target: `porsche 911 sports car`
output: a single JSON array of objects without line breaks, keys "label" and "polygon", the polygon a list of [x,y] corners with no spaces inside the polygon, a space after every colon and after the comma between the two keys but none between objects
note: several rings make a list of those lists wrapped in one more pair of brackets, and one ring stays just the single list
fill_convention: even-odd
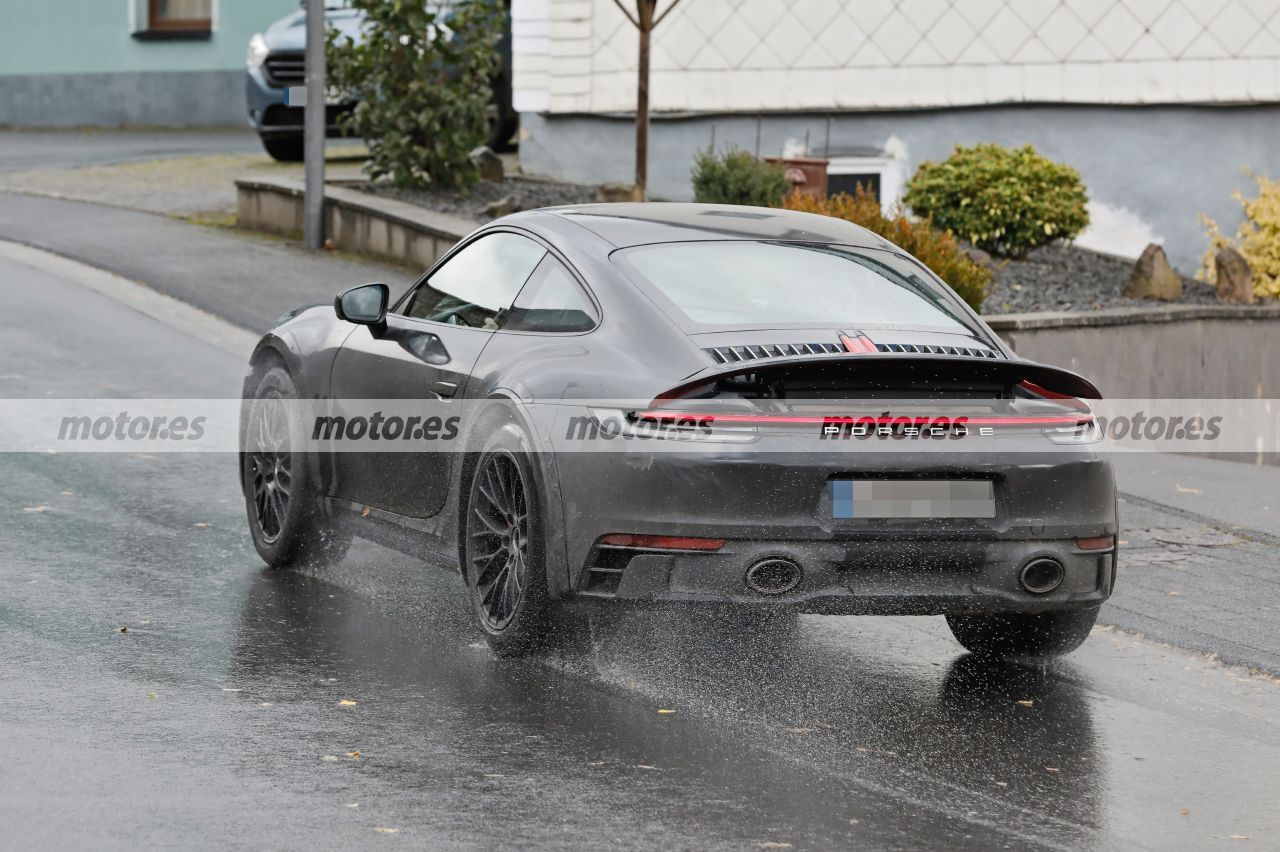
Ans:
[{"label": "porsche 911 sports car", "polygon": [[[934,273],[895,246],[848,221],[790,211],[713,205],[651,203],[580,206],[520,212],[472,233],[395,301],[379,283],[351,288],[329,305],[291,311],[258,343],[246,378],[241,471],[250,528],[261,558],[279,568],[341,557],[354,534],[421,555],[442,554],[460,567],[480,627],[498,653],[519,654],[563,640],[583,600],[738,607],[741,613],[943,614],[959,642],[973,652],[1012,655],[1066,654],[1085,639],[1114,581],[1118,525],[1113,471],[1094,433],[1088,400],[1100,396],[1091,382],[1068,371],[1019,359]],[[431,449],[374,453],[273,421],[264,404],[270,400],[307,401],[340,427],[358,422],[361,399],[431,405],[446,416],[384,420]],[[275,442],[257,439],[282,429],[290,434]]]}]

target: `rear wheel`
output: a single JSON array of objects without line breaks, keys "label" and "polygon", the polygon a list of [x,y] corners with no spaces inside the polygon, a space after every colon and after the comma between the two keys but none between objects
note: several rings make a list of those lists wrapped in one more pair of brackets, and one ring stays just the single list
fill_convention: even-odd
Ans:
[{"label": "rear wheel", "polygon": [[351,537],[331,529],[326,523],[320,508],[320,493],[312,476],[300,436],[300,423],[291,403],[297,400],[297,390],[292,378],[284,366],[272,366],[261,371],[247,405],[246,436],[241,455],[246,508],[253,543],[261,558],[271,567],[286,568],[339,561],[345,554]]},{"label": "rear wheel", "polygon": [[947,622],[958,642],[974,654],[1003,657],[1064,655],[1078,648],[1088,636],[1097,618],[1098,607],[1084,609],[1064,610],[1033,614],[1007,613],[979,616],[947,616]]},{"label": "rear wheel", "polygon": [[263,147],[271,158],[281,162],[300,162],[304,160],[304,141],[301,135],[295,136],[260,136]]},{"label": "rear wheel", "polygon": [[473,611],[491,647],[502,656],[519,656],[563,642],[568,637],[570,620],[564,605],[551,599],[548,590],[544,519],[526,439],[516,426],[508,424],[496,430],[481,452],[470,485],[465,516],[464,567]]}]

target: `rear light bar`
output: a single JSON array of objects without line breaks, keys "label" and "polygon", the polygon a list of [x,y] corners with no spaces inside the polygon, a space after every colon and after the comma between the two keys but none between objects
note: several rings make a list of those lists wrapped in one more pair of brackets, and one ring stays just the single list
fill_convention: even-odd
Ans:
[{"label": "rear light bar", "polygon": [[1115,545],[1115,536],[1111,535],[1106,536],[1083,538],[1076,538],[1075,545],[1078,550],[1085,551],[1106,551],[1114,549]]},{"label": "rear light bar", "polygon": [[709,538],[653,535],[625,534],[618,533],[603,536],[597,543],[605,546],[673,550],[700,551],[715,551],[724,546],[726,540]]},{"label": "rear light bar", "polygon": [[873,426],[904,426],[927,427],[943,421],[968,426],[1038,426],[1071,427],[1088,425],[1094,420],[1091,414],[1068,415],[988,416],[935,416],[931,417],[881,416],[837,416],[750,414],[720,414],[649,410],[634,412],[633,419],[663,422],[693,421],[700,425],[727,424],[754,425],[829,425],[853,424]]}]

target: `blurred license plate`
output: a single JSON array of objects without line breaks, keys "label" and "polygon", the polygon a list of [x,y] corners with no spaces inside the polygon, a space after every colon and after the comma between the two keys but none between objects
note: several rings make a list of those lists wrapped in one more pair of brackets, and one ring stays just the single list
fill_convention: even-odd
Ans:
[{"label": "blurred license plate", "polygon": [[942,518],[995,518],[995,505],[992,482],[985,480],[837,480],[829,483],[833,518],[898,518],[919,519]]}]

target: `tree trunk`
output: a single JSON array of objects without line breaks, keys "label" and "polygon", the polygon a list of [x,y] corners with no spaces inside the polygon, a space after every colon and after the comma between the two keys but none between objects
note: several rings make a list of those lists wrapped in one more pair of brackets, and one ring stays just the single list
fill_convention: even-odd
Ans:
[{"label": "tree trunk", "polygon": [[650,123],[649,110],[649,86],[651,30],[642,28],[639,34],[639,60],[636,125],[635,154],[635,179],[636,193],[641,201],[646,199],[648,148]]}]

